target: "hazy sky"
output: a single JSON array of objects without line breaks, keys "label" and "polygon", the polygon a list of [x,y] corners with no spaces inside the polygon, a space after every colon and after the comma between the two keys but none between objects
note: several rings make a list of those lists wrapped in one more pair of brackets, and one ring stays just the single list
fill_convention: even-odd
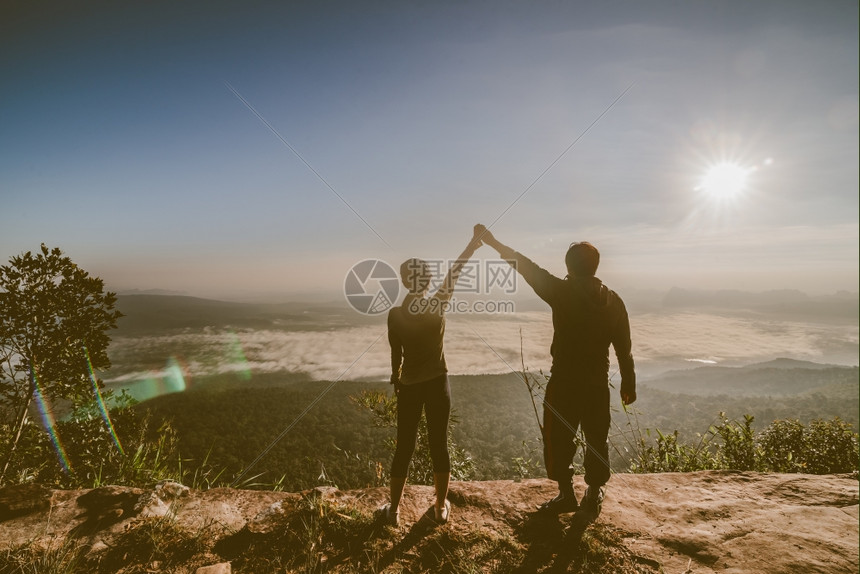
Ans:
[{"label": "hazy sky", "polygon": [[[0,7],[0,259],[40,246],[59,246],[113,289],[171,289],[203,295],[289,291],[338,292],[351,264],[373,256],[396,264],[408,257],[443,258],[457,256],[476,222],[489,224],[510,207],[492,229],[499,238],[561,275],[564,250],[574,240],[590,240],[602,250],[601,278],[620,289],[681,287],[759,289],[790,287],[818,293],[858,287],[858,5],[856,1],[498,2],[28,2],[12,0]],[[727,200],[701,190],[705,172],[722,161],[748,172],[745,190]],[[334,193],[232,92],[236,91],[329,183]],[[579,137],[575,144],[512,208],[511,204]]]}]

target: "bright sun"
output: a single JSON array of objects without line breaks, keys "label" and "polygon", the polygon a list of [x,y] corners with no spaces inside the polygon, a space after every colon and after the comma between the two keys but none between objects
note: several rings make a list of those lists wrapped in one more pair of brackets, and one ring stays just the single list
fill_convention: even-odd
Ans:
[{"label": "bright sun", "polygon": [[736,197],[745,190],[748,177],[750,170],[743,168],[736,164],[727,162],[718,164],[713,166],[706,172],[699,185],[696,189],[701,190],[714,199],[730,199]]}]

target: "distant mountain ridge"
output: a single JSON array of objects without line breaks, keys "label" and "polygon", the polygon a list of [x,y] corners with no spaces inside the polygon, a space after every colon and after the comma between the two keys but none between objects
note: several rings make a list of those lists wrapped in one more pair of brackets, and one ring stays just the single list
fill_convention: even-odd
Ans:
[{"label": "distant mountain ridge", "polygon": [[185,329],[201,329],[206,327],[263,329],[268,328],[286,328],[298,330],[314,330],[328,328],[334,324],[346,324],[347,320],[356,321],[348,316],[349,310],[344,303],[246,303],[215,300],[183,295],[143,294],[118,295],[116,307],[125,315],[118,322],[118,334],[123,336],[166,332]]},{"label": "distant mountain ridge", "polygon": [[769,361],[738,367],[717,366],[709,365],[686,370],[672,370],[642,382],[646,386],[669,392],[710,396],[723,394],[739,396],[786,396],[814,392],[819,389],[839,387],[852,392],[860,385],[858,381],[858,366],[830,365],[786,358],[780,358]]},{"label": "distant mountain ridge", "polygon": [[817,370],[832,368],[840,368],[844,366],[838,365],[822,363],[818,363],[810,361],[787,358],[777,358],[772,360],[764,362],[750,364],[741,368],[749,369],[768,368],[786,369],[801,368]]},{"label": "distant mountain ridge", "polygon": [[784,319],[811,320],[837,320],[857,323],[860,312],[860,294],[854,292],[840,291],[832,295],[812,296],[800,291],[790,289],[753,292],[734,290],[693,290],[674,287],[663,297],[662,305],[665,310],[699,309],[715,309],[736,311],[749,310],[771,316],[778,316]]},{"label": "distant mountain ridge", "polygon": [[[328,318],[338,317],[342,323],[359,324],[373,321],[374,317],[366,317],[354,312],[343,299],[332,299],[328,301],[256,302],[236,302],[197,297],[166,290],[127,290],[118,295],[118,308],[127,315],[118,324],[122,332],[132,332],[168,329],[231,325],[257,327],[273,323],[274,319],[298,320],[297,315],[319,314]],[[659,312],[696,311],[739,313],[750,312],[759,315],[791,320],[857,323],[860,315],[860,293],[841,291],[834,294],[813,296],[791,289],[756,292],[733,290],[696,290],[674,287],[664,294],[655,291],[641,292],[633,290],[626,299],[631,310],[638,309],[645,312]],[[549,310],[544,302],[532,296],[520,296],[516,303],[518,311],[534,311]]]},{"label": "distant mountain ridge", "polygon": [[184,291],[180,291],[164,289],[129,289],[127,290],[116,291],[119,296],[134,295],[150,295],[173,296],[188,296],[189,294]]}]

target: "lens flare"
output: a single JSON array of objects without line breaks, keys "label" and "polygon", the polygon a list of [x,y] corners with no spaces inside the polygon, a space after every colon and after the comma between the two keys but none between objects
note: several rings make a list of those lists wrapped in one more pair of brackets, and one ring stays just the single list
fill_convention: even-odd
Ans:
[{"label": "lens flare", "polygon": [[188,387],[184,371],[178,360],[174,357],[169,357],[165,368],[159,372],[153,372],[150,377],[140,380],[126,387],[126,391],[135,399],[140,402],[146,401],[162,395],[185,391]]},{"label": "lens flare", "polygon": [[163,383],[163,393],[166,394],[186,391],[187,386],[183,370],[178,361],[175,357],[170,357],[167,362],[167,366],[162,379]]},{"label": "lens flare", "polygon": [[71,466],[57,432],[56,425],[52,412],[45,399],[39,382],[35,367],[31,363],[31,377],[34,389],[34,399],[39,412],[43,427],[50,437],[52,444],[64,473],[69,474],[71,471]]},{"label": "lens flare", "polygon": [[111,437],[114,443],[121,454],[125,454],[111,420],[99,388],[98,384],[87,348],[84,345],[83,349],[88,371],[97,405],[103,420],[108,428]]},{"label": "lens flare", "polygon": [[229,359],[231,370],[235,371],[239,379],[243,381],[247,381],[251,379],[251,371],[241,343],[238,336],[235,332],[231,331]]}]

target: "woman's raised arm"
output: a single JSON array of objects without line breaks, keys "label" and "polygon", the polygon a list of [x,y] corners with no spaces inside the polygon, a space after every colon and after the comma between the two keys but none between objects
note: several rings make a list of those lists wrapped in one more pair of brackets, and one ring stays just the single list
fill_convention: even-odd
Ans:
[{"label": "woman's raised arm", "polygon": [[440,288],[434,296],[443,303],[449,300],[453,294],[458,279],[463,267],[472,257],[475,251],[482,245],[481,236],[483,230],[476,226],[473,231],[473,236],[464,250],[450,268]]}]

